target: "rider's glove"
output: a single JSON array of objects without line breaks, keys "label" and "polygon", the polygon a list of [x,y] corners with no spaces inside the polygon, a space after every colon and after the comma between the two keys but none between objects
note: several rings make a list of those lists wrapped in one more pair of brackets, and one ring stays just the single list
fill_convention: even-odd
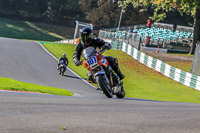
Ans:
[{"label": "rider's glove", "polygon": [[108,49],[109,50],[110,50],[112,46],[108,43],[106,43],[103,47],[102,45],[102,50]]},{"label": "rider's glove", "polygon": [[77,67],[78,66],[81,64],[79,60],[75,58],[74,57],[73,61]]},{"label": "rider's glove", "polygon": [[80,61],[76,61],[78,62],[75,62],[76,66],[79,66],[81,64]]}]

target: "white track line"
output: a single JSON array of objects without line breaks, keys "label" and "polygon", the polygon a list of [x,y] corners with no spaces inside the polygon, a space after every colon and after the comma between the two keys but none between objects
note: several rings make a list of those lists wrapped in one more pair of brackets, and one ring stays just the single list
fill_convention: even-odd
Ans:
[{"label": "white track line", "polygon": [[[97,88],[85,80],[79,75],[72,70],[68,67],[67,68],[68,70],[72,72],[72,73],[78,77],[84,82],[90,86],[96,89]],[[44,47],[41,43],[37,42],[35,43],[37,43],[50,55],[57,61],[58,61],[58,59]],[[74,96],[82,97],[82,96],[78,94],[74,94]]]}]

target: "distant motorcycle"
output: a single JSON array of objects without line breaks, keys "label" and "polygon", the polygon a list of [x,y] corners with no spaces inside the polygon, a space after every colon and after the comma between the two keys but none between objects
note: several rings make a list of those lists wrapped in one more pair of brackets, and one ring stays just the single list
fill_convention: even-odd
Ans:
[{"label": "distant motorcycle", "polygon": [[63,77],[65,70],[66,72],[66,67],[67,67],[64,61],[62,61],[64,60],[60,61],[58,70],[60,75],[62,75]]},{"label": "distant motorcycle", "polygon": [[84,67],[88,69],[92,74],[94,79],[98,86],[99,90],[103,91],[103,92],[108,98],[112,98],[114,94],[115,96],[116,94],[117,98],[124,98],[125,94],[124,88],[123,87],[123,83],[113,71],[111,65],[110,67],[108,60],[101,54],[107,50],[102,50],[99,52],[97,52],[93,47],[89,47],[85,49],[84,49],[82,54],[83,58],[83,60],[81,61]]}]

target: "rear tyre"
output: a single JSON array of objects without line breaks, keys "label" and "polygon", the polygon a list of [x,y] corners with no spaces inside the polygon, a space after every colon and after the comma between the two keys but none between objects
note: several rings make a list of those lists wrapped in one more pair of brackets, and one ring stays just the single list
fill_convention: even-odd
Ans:
[{"label": "rear tyre", "polygon": [[116,94],[117,98],[124,98],[125,96],[125,92],[122,84],[121,86],[121,90]]},{"label": "rear tyre", "polygon": [[112,91],[112,87],[111,89],[110,85],[107,85],[105,79],[101,76],[103,75],[98,75],[97,77],[96,75],[96,80],[98,85],[102,90],[104,93],[108,98],[112,98],[113,96]]}]

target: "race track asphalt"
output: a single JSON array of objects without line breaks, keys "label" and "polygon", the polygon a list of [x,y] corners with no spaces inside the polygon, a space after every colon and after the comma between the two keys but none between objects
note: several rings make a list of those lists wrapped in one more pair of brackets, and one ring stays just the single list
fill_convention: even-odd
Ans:
[{"label": "race track asphalt", "polygon": [[115,98],[109,99],[81,80],[71,72],[67,70],[66,76],[59,76],[56,69],[57,61],[42,49],[40,45],[35,42],[4,38],[0,38],[0,77],[6,77],[15,79],[20,81],[42,85],[57,87],[70,90],[82,96],[81,97],[57,96],[45,94],[32,94],[0,91],[0,133],[89,133],[87,132],[94,133],[198,133],[200,130],[200,104],[166,102],[129,98],[119,99]]}]

